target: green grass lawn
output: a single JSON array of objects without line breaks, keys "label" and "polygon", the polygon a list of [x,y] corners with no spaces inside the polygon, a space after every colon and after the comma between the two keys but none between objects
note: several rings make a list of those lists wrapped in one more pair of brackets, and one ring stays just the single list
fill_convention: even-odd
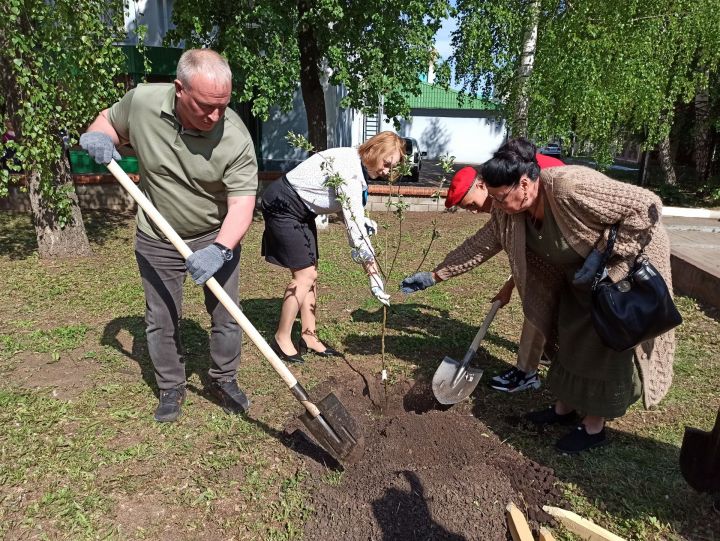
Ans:
[{"label": "green grass lawn", "polygon": [[[133,219],[105,212],[84,215],[95,255],[85,259],[46,262],[37,258],[33,228],[27,215],[0,212],[0,428],[0,539],[300,539],[305,519],[313,512],[306,500],[308,475],[297,456],[277,438],[288,421],[300,413],[297,403],[251,343],[245,343],[239,380],[253,400],[252,418],[227,417],[202,389],[208,358],[208,322],[200,289],[188,280],[182,327],[189,391],[180,422],[163,426],[152,421],[156,389],[144,335],[144,300],[133,254]],[[697,305],[691,298],[677,298],[686,323],[679,329],[674,386],[657,410],[646,411],[636,404],[624,418],[609,422],[613,444],[580,457],[559,456],[551,448],[555,435],[538,436],[520,430],[507,419],[552,400],[545,390],[509,397],[480,387],[467,408],[521,453],[555,470],[573,510],[630,539],[718,539],[718,520],[711,517],[709,497],[695,494],[682,480],[676,463],[685,424],[710,430],[720,402],[720,321],[717,312]],[[431,375],[444,355],[462,356],[509,270],[502,254],[469,274],[406,298],[396,292],[400,278],[416,269],[429,238],[432,218],[438,219],[440,233],[423,267],[428,270],[479,226],[483,219],[467,214],[409,214],[403,226],[403,240],[388,290],[394,294],[385,343],[390,381]],[[351,260],[343,229],[337,224],[320,233],[319,335],[365,368],[379,373],[382,311],[370,295],[366,276]],[[241,263],[241,295],[244,312],[266,338],[273,334],[287,273],[265,263],[259,254],[263,222],[255,222],[244,244]],[[499,313],[484,343],[490,375],[514,361],[522,317],[517,298]],[[392,255],[397,244],[397,221],[391,214],[374,214],[381,227],[379,252]],[[306,387],[311,388],[327,376],[328,361],[314,360],[292,370]],[[329,471],[324,482],[342,487],[342,474]]]}]

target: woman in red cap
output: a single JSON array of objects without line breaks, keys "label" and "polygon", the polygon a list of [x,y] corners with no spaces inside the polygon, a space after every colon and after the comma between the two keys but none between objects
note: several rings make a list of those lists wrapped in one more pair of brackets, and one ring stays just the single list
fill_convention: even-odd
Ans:
[{"label": "woman in red cap", "polygon": [[[545,340],[541,333],[526,319],[523,324],[518,350],[516,365],[493,377],[489,383],[490,387],[499,391],[513,393],[529,389],[538,389],[540,385],[538,369],[543,352]],[[458,207],[476,213],[482,212],[489,214],[492,208],[492,198],[488,197],[488,192],[484,183],[475,169],[469,166],[461,169],[455,174],[448,189],[445,204],[446,208]],[[515,285],[512,274],[497,294],[492,298],[490,302],[500,301],[502,307],[509,303]],[[537,153],[536,160],[541,169],[566,165],[561,160]]]}]

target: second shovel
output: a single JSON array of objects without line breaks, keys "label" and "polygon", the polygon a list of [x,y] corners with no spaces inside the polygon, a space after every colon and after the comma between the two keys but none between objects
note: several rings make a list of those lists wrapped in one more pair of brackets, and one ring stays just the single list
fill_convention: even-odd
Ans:
[{"label": "second shovel", "polygon": [[482,368],[468,367],[469,362],[475,357],[478,347],[495,315],[500,306],[500,301],[495,301],[461,362],[446,356],[443,360],[433,376],[432,383],[433,393],[440,404],[455,404],[467,398],[474,390],[478,384],[483,372]]}]

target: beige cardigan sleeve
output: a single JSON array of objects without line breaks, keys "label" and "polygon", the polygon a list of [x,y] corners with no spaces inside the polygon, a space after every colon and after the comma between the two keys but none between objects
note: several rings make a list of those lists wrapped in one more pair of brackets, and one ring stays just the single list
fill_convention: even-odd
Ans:
[{"label": "beige cardigan sleeve", "polygon": [[499,232],[499,225],[494,211],[489,221],[479,230],[446,256],[442,262],[433,270],[442,281],[464,273],[478,266],[498,253],[502,249]]},{"label": "beige cardigan sleeve", "polygon": [[[650,242],[660,222],[662,211],[662,201],[649,190],[611,179],[600,173],[588,168],[568,167],[558,169],[554,181],[567,176],[573,180],[568,183],[554,183],[554,201],[558,208],[560,216],[565,218],[570,237],[578,236],[578,239],[567,238],[571,245],[575,244],[572,240],[580,240],[590,246],[604,235],[611,225],[619,224],[618,234],[614,250],[615,256],[609,265],[619,266],[626,271],[631,265],[633,260]],[[602,241],[597,248],[603,250],[606,244]]]}]

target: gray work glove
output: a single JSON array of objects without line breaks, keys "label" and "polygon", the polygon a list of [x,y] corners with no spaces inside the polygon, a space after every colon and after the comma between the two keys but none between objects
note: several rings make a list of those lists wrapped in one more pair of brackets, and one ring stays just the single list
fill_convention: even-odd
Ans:
[{"label": "gray work glove", "polygon": [[99,164],[105,165],[109,164],[112,159],[119,161],[121,156],[115,147],[111,137],[103,132],[94,131],[83,133],[80,137],[79,143],[82,148],[87,151],[90,156]]},{"label": "gray work glove", "polygon": [[215,243],[210,245],[191,254],[186,261],[186,267],[195,283],[199,285],[205,284],[225,263],[225,259],[221,250]]},{"label": "gray work glove", "polygon": [[388,307],[390,306],[390,295],[386,293],[384,289],[384,285],[381,277],[377,274],[371,274],[369,277],[370,286],[372,294],[376,297],[379,302]]},{"label": "gray work glove", "polygon": [[408,294],[431,287],[436,283],[431,272],[418,272],[406,278],[402,281],[400,288],[401,292]]},{"label": "gray work glove", "polygon": [[582,267],[574,274],[573,285],[586,285],[592,283],[602,263],[603,254],[595,249],[593,249],[587,257]]}]

